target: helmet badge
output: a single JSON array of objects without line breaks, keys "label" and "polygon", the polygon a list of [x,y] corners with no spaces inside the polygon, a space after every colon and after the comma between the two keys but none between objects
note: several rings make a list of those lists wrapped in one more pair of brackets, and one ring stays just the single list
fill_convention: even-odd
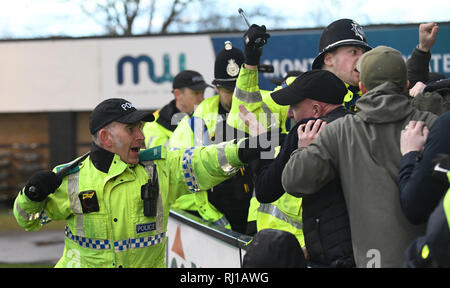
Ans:
[{"label": "helmet badge", "polygon": [[239,73],[240,68],[239,67],[234,59],[229,59],[228,62],[228,66],[227,64],[226,70],[227,74],[232,77],[236,77]]},{"label": "helmet badge", "polygon": [[362,27],[358,24],[354,22],[352,22],[351,25],[352,25],[352,29],[350,30],[354,31],[356,36],[360,37],[362,41],[364,41],[365,35],[365,34]]}]

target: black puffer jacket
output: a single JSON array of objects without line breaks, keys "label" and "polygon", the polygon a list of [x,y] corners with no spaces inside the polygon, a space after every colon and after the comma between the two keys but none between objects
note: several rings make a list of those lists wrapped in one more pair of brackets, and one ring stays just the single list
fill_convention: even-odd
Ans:
[{"label": "black puffer jacket", "polygon": [[335,179],[327,184],[321,191],[312,195],[304,196],[302,200],[302,214],[304,238],[310,261],[312,266],[351,267],[355,266],[353,254],[349,220],[346,206],[339,179]]}]

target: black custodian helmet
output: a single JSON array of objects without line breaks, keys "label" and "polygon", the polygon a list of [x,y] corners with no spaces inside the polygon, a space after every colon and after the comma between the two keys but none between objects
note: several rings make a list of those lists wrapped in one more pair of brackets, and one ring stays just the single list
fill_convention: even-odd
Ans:
[{"label": "black custodian helmet", "polygon": [[222,86],[229,89],[234,89],[235,87],[237,78],[241,67],[244,62],[244,57],[243,53],[240,49],[234,48],[229,40],[224,43],[224,49],[220,51],[217,55],[215,60],[214,71],[214,76],[215,78],[212,82],[213,85]]},{"label": "black custodian helmet", "polygon": [[321,69],[323,62],[324,55],[328,52],[330,52],[338,48],[338,47],[350,45],[355,46],[359,46],[363,48],[367,51],[372,49],[368,44],[366,38],[363,28],[359,24],[354,21],[350,19],[340,19],[333,22],[326,27],[322,33],[320,38],[319,45],[319,54],[314,60],[312,65],[312,69]]}]

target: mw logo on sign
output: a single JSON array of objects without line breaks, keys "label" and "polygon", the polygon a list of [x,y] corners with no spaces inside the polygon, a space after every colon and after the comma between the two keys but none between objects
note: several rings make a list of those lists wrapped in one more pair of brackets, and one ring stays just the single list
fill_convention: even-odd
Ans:
[{"label": "mw logo on sign", "polygon": [[[117,83],[121,86],[124,82],[124,67],[128,62],[132,67],[132,76],[133,82],[136,86],[140,81],[139,68],[140,63],[146,63],[147,65],[148,76],[151,81],[158,84],[165,82],[172,82],[174,77],[173,75],[179,73],[171,73],[170,69],[170,58],[168,54],[163,54],[163,69],[157,69],[164,72],[160,75],[156,75],[155,70],[155,65],[153,60],[150,56],[146,55],[141,55],[137,57],[130,56],[128,55],[121,57],[117,64]],[[184,53],[181,53],[178,58],[179,71],[185,70],[186,57]]]}]

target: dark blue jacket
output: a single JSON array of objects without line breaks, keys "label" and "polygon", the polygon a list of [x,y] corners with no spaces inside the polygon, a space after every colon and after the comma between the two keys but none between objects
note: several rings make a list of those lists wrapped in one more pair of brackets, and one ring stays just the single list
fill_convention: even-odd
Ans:
[{"label": "dark blue jacket", "polygon": [[433,125],[428,136],[423,153],[420,158],[420,153],[415,151],[407,153],[403,157],[398,179],[401,206],[404,214],[411,223],[418,224],[426,223],[430,215],[448,189],[448,181],[436,181],[432,179],[433,161],[439,153],[446,154],[450,154],[450,135],[449,131],[450,123],[450,110],[440,116]]}]

